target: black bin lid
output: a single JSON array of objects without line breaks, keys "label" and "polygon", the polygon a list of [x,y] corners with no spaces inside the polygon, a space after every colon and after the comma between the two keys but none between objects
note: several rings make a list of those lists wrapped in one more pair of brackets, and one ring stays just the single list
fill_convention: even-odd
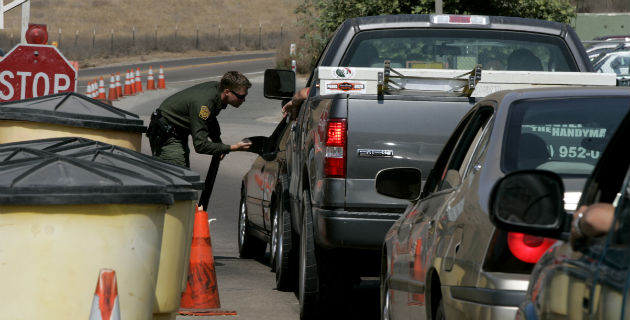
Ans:
[{"label": "black bin lid", "polygon": [[35,149],[26,148],[18,146],[4,147],[0,144],[0,162],[20,160],[29,159],[50,155],[50,153],[43,151]]},{"label": "black bin lid", "polygon": [[77,93],[71,92],[50,95],[22,100],[0,103],[0,120],[16,120],[49,123],[61,125],[107,130],[114,130],[136,132],[146,132],[146,128],[139,116]]},{"label": "black bin lid", "polygon": [[85,138],[75,137],[59,137],[52,138],[15,142],[0,145],[0,150],[11,147],[21,147],[46,151],[60,155],[71,155],[84,152],[98,150],[104,152],[108,152],[142,162],[156,169],[174,174],[191,183],[194,189],[199,190],[203,190],[204,186],[204,182],[200,180],[200,176],[198,172],[193,171],[188,168],[172,164],[151,156],[129,149]]},{"label": "black bin lid", "polygon": [[71,156],[74,154],[97,150],[104,152],[108,152],[142,162],[156,169],[169,172],[184,179],[192,184],[194,189],[201,190],[204,188],[204,182],[200,180],[200,176],[198,172],[193,171],[188,168],[163,161],[157,158],[126,148],[88,139],[83,139],[90,141],[84,143],[68,144],[63,146],[48,148],[46,151],[61,155],[67,155]]},{"label": "black bin lid", "polygon": [[0,205],[46,205],[69,204],[117,204],[121,203],[130,204],[173,204],[173,197],[166,189],[163,183],[126,170],[93,162],[56,155],[49,155],[31,159],[7,161],[0,163]]},{"label": "black bin lid", "polygon": [[77,159],[94,162],[126,170],[133,173],[143,176],[162,183],[167,187],[167,191],[173,194],[175,200],[195,200],[199,198],[191,183],[168,171],[160,170],[145,163],[134,159],[97,149],[72,154],[67,156]]}]

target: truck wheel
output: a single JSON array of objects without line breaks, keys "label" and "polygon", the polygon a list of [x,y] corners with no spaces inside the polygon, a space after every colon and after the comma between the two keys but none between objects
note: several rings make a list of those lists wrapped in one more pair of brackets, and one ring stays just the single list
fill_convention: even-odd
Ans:
[{"label": "truck wheel", "polygon": [[299,263],[299,282],[298,295],[300,306],[300,320],[317,319],[317,312],[319,296],[319,279],[318,268],[315,253],[315,246],[313,236],[313,225],[311,212],[310,193],[308,190],[304,190],[302,200],[303,198],[302,228],[300,240]]},{"label": "truck wheel", "polygon": [[246,195],[242,193],[239,207],[238,242],[239,254],[240,258],[249,259],[249,258],[256,259],[262,257],[265,253],[266,247],[266,243],[250,234],[246,203]]},{"label": "truck wheel", "polygon": [[[292,247],[292,239],[291,216],[286,201],[287,193],[279,193],[279,196],[276,213],[274,217],[274,226],[273,231],[275,234],[275,241],[272,234],[272,242],[275,246],[275,258],[276,286],[278,290],[284,291],[288,291],[292,289],[292,270],[294,267],[294,251]],[[283,185],[281,185],[281,191],[282,189]]]}]

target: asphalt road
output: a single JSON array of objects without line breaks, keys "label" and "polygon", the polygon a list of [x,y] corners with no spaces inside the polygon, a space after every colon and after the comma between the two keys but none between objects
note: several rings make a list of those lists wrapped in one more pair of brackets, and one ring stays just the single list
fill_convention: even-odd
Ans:
[{"label": "asphalt road", "polygon": [[[209,217],[212,221],[210,228],[220,300],[222,309],[236,311],[238,316],[190,317],[178,316],[177,320],[190,319],[214,319],[218,318],[272,320],[299,320],[299,306],[295,293],[275,290],[275,274],[270,271],[267,259],[259,261],[238,258],[237,229],[241,179],[255,159],[256,155],[248,152],[232,152],[222,161],[209,205]],[[165,66],[166,89],[151,91],[114,101],[113,105],[141,116],[147,126],[149,114],[168,96],[182,89],[204,81],[217,80],[228,70],[238,70],[245,74],[253,84],[245,103],[238,109],[228,106],[219,116],[224,143],[233,143],[245,137],[270,134],[281,119],[280,101],[264,99],[262,90],[264,70],[275,66],[272,54],[254,54],[161,62]],[[366,281],[353,295],[339,318],[348,319],[379,319],[378,294],[378,281]],[[124,70],[132,65],[79,70],[80,83],[101,75],[105,76],[120,69]],[[191,168],[205,178],[211,157],[193,152],[191,154]],[[142,153],[150,154],[148,140],[144,138],[142,144]],[[142,72],[149,64],[140,64]],[[298,83],[304,84],[305,79],[299,79]]]}]

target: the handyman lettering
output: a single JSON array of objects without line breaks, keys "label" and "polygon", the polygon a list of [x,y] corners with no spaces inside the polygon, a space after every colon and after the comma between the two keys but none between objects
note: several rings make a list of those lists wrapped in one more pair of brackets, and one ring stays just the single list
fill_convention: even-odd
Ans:
[{"label": "the handyman lettering", "polygon": [[[15,74],[11,71],[6,70],[1,72],[0,73],[0,100],[10,100],[14,98],[16,89],[9,81],[9,79],[19,79],[19,89],[20,99],[25,99],[27,94],[28,89],[32,90],[32,97],[45,96],[45,95],[54,94],[68,90],[71,85],[71,81],[68,75],[64,74],[54,74],[52,82],[48,74],[41,72],[35,73],[33,76],[32,72],[20,71],[15,72]],[[43,84],[43,90],[38,89]]]},{"label": "the handyman lettering", "polygon": [[524,126],[532,130],[530,132],[547,133],[556,137],[576,137],[599,138],[605,138],[607,129],[605,128],[588,128],[584,127],[580,124],[564,124],[562,125],[552,125],[536,126],[532,125]]}]

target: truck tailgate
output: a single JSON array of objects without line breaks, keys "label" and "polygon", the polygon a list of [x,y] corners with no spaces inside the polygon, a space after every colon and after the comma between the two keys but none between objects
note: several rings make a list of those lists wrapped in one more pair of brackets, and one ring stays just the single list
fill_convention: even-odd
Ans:
[{"label": "truck tailgate", "polygon": [[406,96],[390,97],[364,96],[349,96],[348,103],[347,173],[346,186],[346,207],[370,207],[377,208],[390,206],[397,203],[404,203],[399,200],[379,195],[375,190],[375,177],[380,170],[393,167],[416,167],[422,171],[423,181],[427,177],[442,147],[461,118],[475,104],[465,97],[414,97]]}]

